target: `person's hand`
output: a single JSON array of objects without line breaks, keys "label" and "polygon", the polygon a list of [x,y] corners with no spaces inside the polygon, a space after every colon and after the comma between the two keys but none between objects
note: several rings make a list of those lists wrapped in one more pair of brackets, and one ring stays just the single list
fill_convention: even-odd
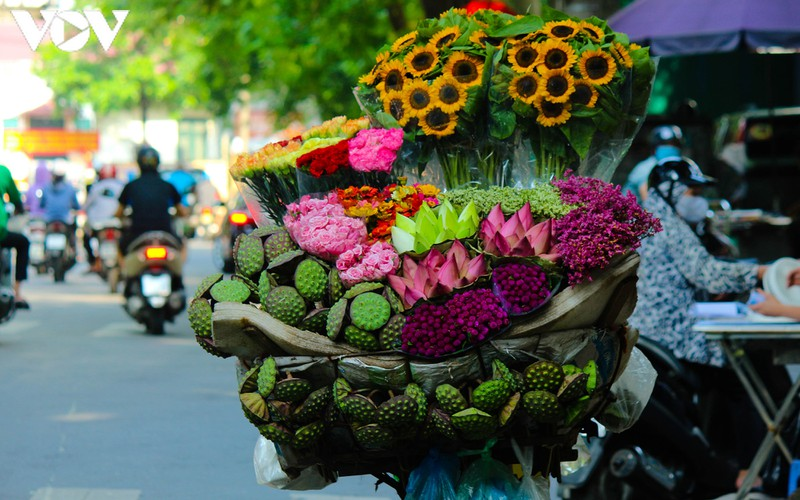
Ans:
[{"label": "person's hand", "polygon": [[759,265],[757,268],[757,278],[759,281],[762,280],[768,268],[768,266],[764,265]]},{"label": "person's hand", "polygon": [[765,298],[759,303],[749,305],[748,307],[755,312],[769,316],[783,316],[785,305],[780,302],[777,298],[761,289],[756,289],[757,292]]},{"label": "person's hand", "polygon": [[800,287],[800,266],[790,272],[787,276],[787,286],[791,287],[796,285]]}]

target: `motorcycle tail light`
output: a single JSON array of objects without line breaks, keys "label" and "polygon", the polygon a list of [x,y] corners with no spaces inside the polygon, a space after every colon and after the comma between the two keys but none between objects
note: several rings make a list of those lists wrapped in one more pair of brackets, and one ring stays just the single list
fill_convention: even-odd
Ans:
[{"label": "motorcycle tail light", "polygon": [[152,247],[147,247],[145,250],[145,255],[146,259],[151,260],[165,260],[167,257],[167,248],[162,246],[156,246]]},{"label": "motorcycle tail light", "polygon": [[235,212],[230,215],[229,219],[232,224],[237,225],[243,225],[248,222],[249,218],[246,213],[239,212]]},{"label": "motorcycle tail light", "polygon": [[113,229],[106,229],[104,232],[104,239],[108,240],[112,240],[116,239],[116,231]]}]

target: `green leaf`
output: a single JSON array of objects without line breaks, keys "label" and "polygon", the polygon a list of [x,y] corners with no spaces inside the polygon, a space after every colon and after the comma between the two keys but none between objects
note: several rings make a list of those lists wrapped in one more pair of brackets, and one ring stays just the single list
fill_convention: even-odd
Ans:
[{"label": "green leaf", "polygon": [[585,158],[589,151],[595,132],[594,124],[591,120],[577,119],[570,119],[566,127],[563,127],[564,132],[572,147],[581,159]]},{"label": "green leaf", "polygon": [[544,26],[544,21],[539,16],[526,16],[514,22],[513,22],[502,28],[488,31],[486,34],[492,37],[512,37],[523,34],[532,33],[540,29]]}]

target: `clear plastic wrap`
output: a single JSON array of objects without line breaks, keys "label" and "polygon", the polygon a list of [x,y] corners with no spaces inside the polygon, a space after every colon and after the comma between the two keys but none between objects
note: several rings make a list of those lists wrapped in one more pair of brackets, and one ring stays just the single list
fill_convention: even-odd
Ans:
[{"label": "clear plastic wrap", "polygon": [[656,371],[648,359],[638,348],[634,347],[624,371],[614,383],[610,389],[613,400],[596,419],[610,431],[617,433],[627,430],[639,419],[652,393],[657,375]]},{"label": "clear plastic wrap", "polygon": [[320,465],[311,466],[303,469],[298,473],[291,476],[284,471],[280,454],[274,444],[262,436],[259,436],[254,449],[254,468],[258,484],[269,486],[277,489],[301,491],[310,490],[319,490],[336,481],[338,477],[336,473],[328,470]]},{"label": "clear plastic wrap", "polygon": [[521,466],[522,471],[522,475],[516,497],[516,500],[549,500],[550,496],[549,491],[549,478],[539,474],[532,476],[533,466],[533,448],[528,446],[521,449],[516,440],[512,439],[511,442],[514,453]]}]

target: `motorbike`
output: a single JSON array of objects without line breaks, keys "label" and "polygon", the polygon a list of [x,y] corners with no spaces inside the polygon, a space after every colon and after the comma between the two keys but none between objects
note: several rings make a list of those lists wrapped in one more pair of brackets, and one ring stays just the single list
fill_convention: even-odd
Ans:
[{"label": "motorbike", "polygon": [[179,241],[171,234],[161,231],[150,231],[136,238],[127,248],[123,263],[125,310],[134,319],[145,326],[147,332],[156,335],[163,335],[165,321],[173,321],[176,316],[185,309],[186,303],[185,292],[181,285],[182,262]]},{"label": "motorbike", "polygon": [[52,221],[47,223],[44,244],[47,268],[53,270],[54,282],[63,282],[67,271],[76,263],[76,257],[74,237],[66,223],[61,221]]},{"label": "motorbike", "polygon": [[0,248],[0,323],[4,323],[10,321],[16,313],[16,298],[14,292],[13,286],[11,250],[7,248]]},{"label": "motorbike", "polygon": [[[713,394],[703,387],[703,380],[659,343],[640,336],[637,345],[652,363],[658,374],[652,395],[639,420],[629,429],[620,433],[603,432],[588,441],[588,449],[592,459],[583,468],[563,477],[558,489],[562,499],[600,499],[613,498],[618,500],[651,499],[675,500],[680,499],[711,499],[730,493],[735,482],[738,472],[730,442],[715,432],[713,414]],[[774,452],[761,474],[764,490],[772,493],[786,490],[789,466],[779,453]],[[796,424],[788,426],[795,437],[788,436],[787,443],[796,450]]]},{"label": "motorbike", "polygon": [[30,218],[27,224],[26,231],[30,243],[29,252],[29,265],[36,270],[37,274],[45,274],[48,270],[47,260],[45,248],[46,224],[44,220],[39,218]]},{"label": "motorbike", "polygon": [[118,219],[113,219],[99,224],[95,224],[92,226],[95,254],[100,263],[100,277],[107,282],[110,290],[113,294],[117,292],[121,271],[119,267],[118,248],[118,244],[121,234],[121,227]]}]

